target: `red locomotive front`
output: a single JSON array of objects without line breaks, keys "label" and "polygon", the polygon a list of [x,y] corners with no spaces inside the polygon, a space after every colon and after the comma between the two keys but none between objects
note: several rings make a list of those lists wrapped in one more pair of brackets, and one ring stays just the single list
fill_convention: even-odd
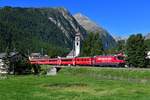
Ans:
[{"label": "red locomotive front", "polygon": [[97,56],[93,58],[95,59],[94,62],[95,60],[94,65],[101,66],[113,66],[120,67],[118,66],[122,67],[126,64],[125,63],[124,57],[119,55],[120,56],[115,55],[117,56]]}]

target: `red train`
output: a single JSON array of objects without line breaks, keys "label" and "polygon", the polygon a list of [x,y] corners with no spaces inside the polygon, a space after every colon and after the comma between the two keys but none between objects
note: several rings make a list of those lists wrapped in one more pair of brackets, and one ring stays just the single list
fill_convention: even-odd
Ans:
[{"label": "red train", "polygon": [[117,67],[122,66],[122,68],[125,64],[124,56],[122,55],[117,55],[113,56],[100,56],[88,57],[84,57],[68,58],[33,58],[35,57],[31,58],[30,59],[30,63],[33,64],[40,64],[55,65],[71,65],[76,66],[74,65],[87,66],[117,66],[115,67],[119,66]]}]

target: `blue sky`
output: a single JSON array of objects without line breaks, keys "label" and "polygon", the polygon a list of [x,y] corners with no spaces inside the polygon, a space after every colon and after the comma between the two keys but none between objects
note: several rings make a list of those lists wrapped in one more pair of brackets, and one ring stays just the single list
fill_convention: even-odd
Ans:
[{"label": "blue sky", "polygon": [[59,7],[59,6],[67,8],[72,14],[78,13],[79,12],[87,16],[94,21],[99,25],[100,25],[107,30],[114,36],[121,36],[125,37],[135,33],[143,33],[143,35],[144,35],[149,32],[150,32],[150,0],[0,0],[0,5],[1,7],[6,6],[28,7]]}]

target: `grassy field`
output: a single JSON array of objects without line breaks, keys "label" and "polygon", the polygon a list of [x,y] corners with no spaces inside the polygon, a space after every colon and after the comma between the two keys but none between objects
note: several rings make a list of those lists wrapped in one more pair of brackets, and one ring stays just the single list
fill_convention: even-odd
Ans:
[{"label": "grassy field", "polygon": [[8,79],[1,79],[0,82],[0,100],[149,100],[150,98],[150,70],[144,69],[125,69],[103,68],[64,68],[55,76],[35,76],[31,75],[25,76],[9,76]]}]

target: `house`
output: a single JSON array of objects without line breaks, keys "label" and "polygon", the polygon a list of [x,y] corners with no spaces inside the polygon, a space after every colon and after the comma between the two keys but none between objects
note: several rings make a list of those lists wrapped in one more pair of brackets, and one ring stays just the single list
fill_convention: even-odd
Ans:
[{"label": "house", "polygon": [[43,56],[39,53],[31,53],[30,58],[41,58]]},{"label": "house", "polygon": [[8,66],[5,62],[6,53],[0,53],[0,74],[7,74],[8,72]]},{"label": "house", "polygon": [[72,51],[65,57],[68,58],[74,58],[75,56],[75,51],[74,50],[70,50]]},{"label": "house", "polygon": [[9,54],[7,53],[0,53],[0,74],[14,73],[12,72],[14,72],[14,68],[16,63],[17,62],[21,61],[28,58],[24,55],[18,52],[10,52]]},{"label": "house", "polygon": [[147,57],[145,58],[150,59],[150,51],[147,52]]}]

